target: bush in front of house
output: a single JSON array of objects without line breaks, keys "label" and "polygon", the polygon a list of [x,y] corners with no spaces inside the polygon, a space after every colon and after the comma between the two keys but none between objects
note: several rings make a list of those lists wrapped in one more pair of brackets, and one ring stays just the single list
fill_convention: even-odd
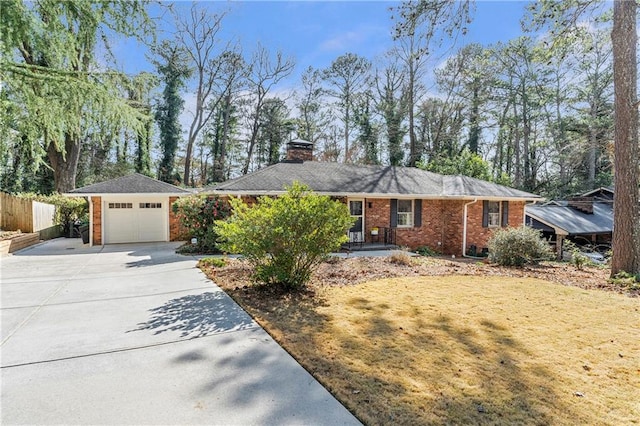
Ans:
[{"label": "bush in front of house", "polygon": [[268,285],[279,285],[288,290],[302,288],[309,280],[313,269],[325,260],[329,253],[340,248],[341,244],[348,240],[347,230],[354,224],[346,204],[312,193],[309,188],[296,182],[288,188],[286,194],[276,198],[268,197],[260,197],[255,205],[249,206],[237,198],[230,200],[233,213],[227,220],[216,221],[217,231],[221,238],[220,248],[227,252],[242,254],[254,267],[254,278],[257,282]]},{"label": "bush in front of house", "polygon": [[518,228],[506,228],[497,230],[490,239],[488,243],[489,253],[490,260],[504,266],[522,266],[526,264],[534,264],[543,260],[548,260],[552,258],[552,251],[547,241],[542,238],[539,231],[529,227],[522,226]]},{"label": "bush in front of house", "polygon": [[82,197],[70,197],[57,193],[49,195],[43,195],[31,193],[18,194],[19,197],[43,203],[51,204],[56,207],[55,211],[54,222],[57,225],[62,226],[64,236],[72,237],[73,226],[75,222],[89,223],[89,205],[87,200]]},{"label": "bush in front of house", "polygon": [[218,252],[217,245],[218,235],[214,224],[216,220],[220,220],[229,216],[230,209],[228,203],[216,196],[193,195],[195,196],[182,197],[172,204],[172,209],[180,221],[181,225],[187,230],[187,239],[197,238],[196,244],[186,246],[186,251],[206,253],[207,252]]}]

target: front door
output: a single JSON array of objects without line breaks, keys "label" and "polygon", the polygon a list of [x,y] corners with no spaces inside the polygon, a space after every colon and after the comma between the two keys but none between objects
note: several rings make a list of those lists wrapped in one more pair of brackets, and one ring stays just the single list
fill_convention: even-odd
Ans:
[{"label": "front door", "polygon": [[349,230],[349,241],[353,243],[354,242],[364,242],[364,200],[360,199],[355,199],[349,200],[349,207],[350,213],[352,217],[355,221],[354,225]]}]

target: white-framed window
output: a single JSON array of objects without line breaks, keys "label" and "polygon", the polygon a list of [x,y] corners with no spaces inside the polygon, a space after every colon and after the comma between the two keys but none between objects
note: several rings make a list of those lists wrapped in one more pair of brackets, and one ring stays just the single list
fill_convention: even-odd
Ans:
[{"label": "white-framed window", "polygon": [[149,209],[149,208],[153,209],[158,208],[162,208],[162,203],[139,203],[139,208],[144,209],[142,208],[146,208]]},{"label": "white-framed window", "polygon": [[414,205],[413,200],[397,200],[397,225],[399,228],[406,227],[412,227],[414,214],[413,213],[414,209]]},{"label": "white-framed window", "polygon": [[108,208],[113,209],[131,209],[133,208],[133,204],[131,203],[118,203],[120,202],[113,203],[109,202],[111,203],[108,203]]},{"label": "white-framed window", "polygon": [[488,211],[488,227],[501,227],[501,203],[497,201],[489,201],[487,205]]}]

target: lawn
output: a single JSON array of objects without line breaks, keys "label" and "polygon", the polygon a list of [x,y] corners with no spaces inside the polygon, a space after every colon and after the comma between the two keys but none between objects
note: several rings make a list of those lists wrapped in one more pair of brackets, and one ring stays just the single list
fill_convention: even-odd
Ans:
[{"label": "lawn", "polygon": [[[246,280],[246,268],[236,265],[224,268],[205,268],[209,275],[264,326],[269,333],[365,424],[640,424],[640,299],[609,291],[588,290],[524,276],[441,275],[386,278],[350,285],[324,285],[317,281],[308,291],[289,295],[282,295],[238,284]],[[409,264],[407,274],[421,272]],[[328,270],[340,270],[340,265],[329,265]],[[384,261],[372,260],[379,266]]]}]

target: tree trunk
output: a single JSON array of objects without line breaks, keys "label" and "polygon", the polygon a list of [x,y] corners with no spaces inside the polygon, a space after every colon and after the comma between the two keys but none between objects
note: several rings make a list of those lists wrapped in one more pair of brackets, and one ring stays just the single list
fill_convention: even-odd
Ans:
[{"label": "tree trunk", "polygon": [[54,173],[55,190],[60,193],[66,193],[76,188],[76,178],[81,145],[79,141],[69,134],[65,134],[65,152],[63,153],[56,149],[55,144],[51,142],[47,145],[47,152],[50,163]]},{"label": "tree trunk", "polygon": [[638,110],[637,87],[637,50],[636,13],[637,5],[634,0],[615,0],[614,5],[614,12],[612,36],[613,53],[615,111],[615,179],[614,212],[612,276],[622,271],[633,273],[640,273],[640,225],[638,153]]}]

